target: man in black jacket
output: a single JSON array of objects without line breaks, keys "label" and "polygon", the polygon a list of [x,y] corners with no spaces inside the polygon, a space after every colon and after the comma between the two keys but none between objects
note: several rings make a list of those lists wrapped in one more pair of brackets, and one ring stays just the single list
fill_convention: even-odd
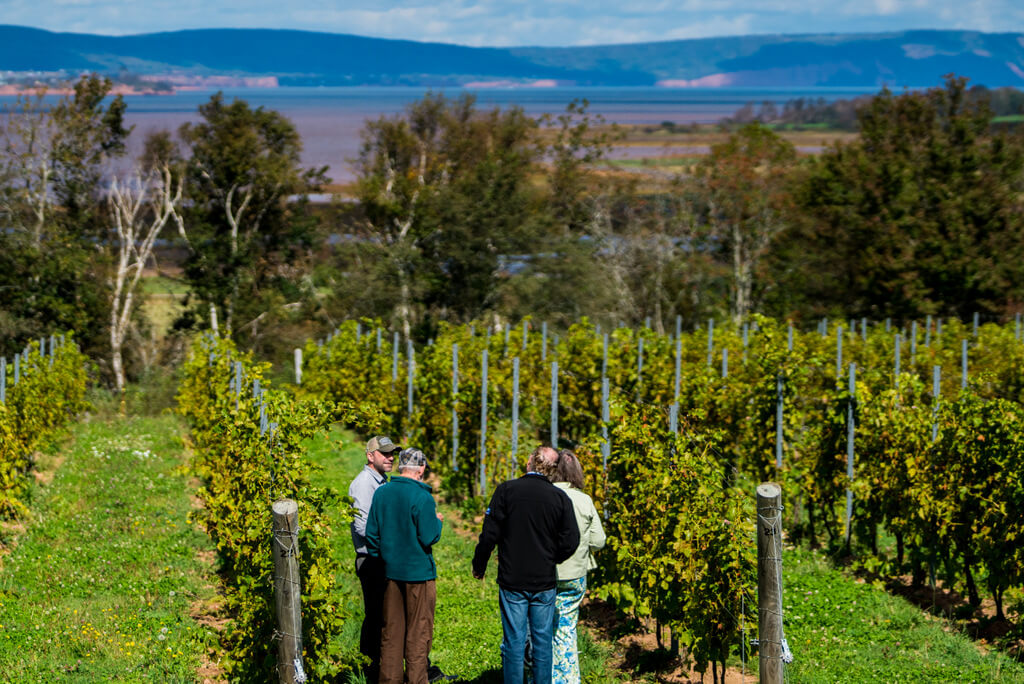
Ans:
[{"label": "man in black jacket", "polygon": [[501,648],[505,684],[522,684],[524,676],[524,652],[528,633],[532,648],[532,669],[535,684],[550,684],[552,676],[552,645],[557,577],[556,565],[571,557],[579,543],[579,532],[570,498],[548,480],[556,466],[558,454],[552,447],[539,447],[531,455],[527,465],[528,472],[518,479],[500,484],[496,489],[488,507],[473,559],[473,576],[482,580],[492,551],[497,544],[499,597],[504,638]]}]

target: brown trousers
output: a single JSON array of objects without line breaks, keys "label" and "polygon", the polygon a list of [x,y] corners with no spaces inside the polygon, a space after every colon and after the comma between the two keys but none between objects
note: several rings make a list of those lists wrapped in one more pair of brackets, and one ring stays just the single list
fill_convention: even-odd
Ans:
[{"label": "brown trousers", "polygon": [[436,601],[436,580],[421,582],[405,582],[388,579],[384,590],[383,624],[381,639],[381,663],[379,684],[428,684],[428,657],[431,647]]}]

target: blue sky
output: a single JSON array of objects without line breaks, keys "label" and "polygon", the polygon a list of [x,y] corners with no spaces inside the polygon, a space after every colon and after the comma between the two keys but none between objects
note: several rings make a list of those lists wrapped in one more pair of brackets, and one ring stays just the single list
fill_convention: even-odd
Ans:
[{"label": "blue sky", "polygon": [[1024,33],[1024,0],[846,0],[842,2],[797,0],[251,0],[228,2],[220,0],[0,0],[0,22],[54,30],[119,35],[191,28],[291,28],[480,46],[543,45],[547,46],[608,44],[749,34],[888,31],[915,28],[941,28]]}]

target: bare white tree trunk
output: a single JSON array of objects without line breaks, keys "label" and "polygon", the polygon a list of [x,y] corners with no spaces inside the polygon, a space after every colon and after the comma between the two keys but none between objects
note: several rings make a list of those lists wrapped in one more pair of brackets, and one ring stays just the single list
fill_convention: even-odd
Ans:
[{"label": "bare white tree trunk", "polygon": [[30,242],[37,249],[41,247],[44,229],[52,208],[52,195],[50,185],[54,171],[51,155],[54,135],[54,124],[49,112],[44,106],[41,95],[34,99],[20,98],[0,126],[3,148],[0,157],[0,204],[0,214],[7,225],[26,232],[30,237]]},{"label": "bare white tree trunk", "polygon": [[123,346],[130,327],[136,289],[146,263],[151,259],[156,238],[172,216],[182,231],[183,227],[177,211],[181,201],[183,182],[180,177],[174,184],[170,169],[166,166],[144,175],[137,169],[124,184],[115,177],[112,182],[108,202],[113,224],[117,234],[115,261],[115,269],[113,274],[110,319],[111,358],[117,392],[123,392],[126,384],[123,362]]}]

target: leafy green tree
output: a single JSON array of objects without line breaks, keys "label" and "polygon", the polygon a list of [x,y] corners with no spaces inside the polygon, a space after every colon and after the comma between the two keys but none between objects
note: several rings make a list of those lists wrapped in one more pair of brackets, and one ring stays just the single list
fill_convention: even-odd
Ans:
[{"label": "leafy green tree", "polygon": [[470,94],[452,100],[443,95],[429,94],[396,117],[383,117],[366,125],[357,164],[357,193],[363,214],[361,233],[368,238],[366,255],[373,267],[363,272],[366,279],[380,283],[390,295],[381,304],[394,309],[398,325],[408,337],[418,324],[429,328],[436,319],[469,320],[496,308],[503,258],[527,250],[543,210],[537,189],[529,182],[540,154],[534,139],[536,123],[519,108],[480,110]]},{"label": "leafy green tree", "polygon": [[[185,264],[185,274],[204,311],[213,306],[222,311],[227,334],[259,341],[261,329],[265,334],[273,316],[294,299],[302,300],[302,292],[295,290],[295,262],[313,243],[315,225],[303,198],[326,181],[325,169],[305,169],[300,166],[301,140],[292,122],[278,112],[252,107],[238,98],[228,104],[220,92],[198,108],[202,121],[183,125],[178,132],[188,149],[186,217],[187,239],[190,254]],[[152,154],[167,153],[166,146],[154,141]]]},{"label": "leafy green tree", "polygon": [[745,126],[722,143],[713,145],[709,156],[699,164],[697,178],[698,198],[709,228],[721,249],[721,260],[731,265],[730,308],[735,321],[743,320],[753,309],[756,284],[759,266],[785,227],[786,181],[796,159],[796,152],[793,145],[759,123],[755,122]]},{"label": "leafy green tree", "polygon": [[943,87],[897,95],[885,90],[859,111],[860,140],[838,144],[810,163],[810,169],[796,189],[798,204],[810,219],[791,239],[803,246],[788,267],[817,274],[807,282],[809,300],[858,316],[917,315],[936,312],[969,317],[975,310],[995,315],[1024,300],[1024,214],[1021,210],[1024,152],[1021,138],[990,131],[991,111],[983,97],[967,98],[966,79],[948,76]]}]

